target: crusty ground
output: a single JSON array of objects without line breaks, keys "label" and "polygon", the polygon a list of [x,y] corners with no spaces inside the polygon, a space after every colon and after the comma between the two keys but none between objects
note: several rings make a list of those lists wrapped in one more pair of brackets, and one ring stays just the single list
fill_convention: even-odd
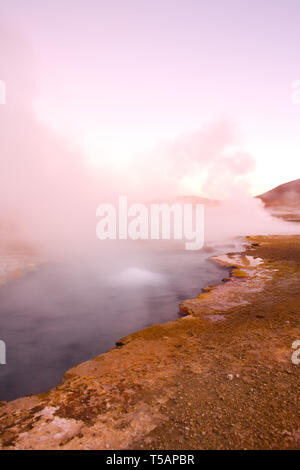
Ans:
[{"label": "crusty ground", "polygon": [[281,449],[300,448],[299,383],[300,366],[291,363],[292,343],[300,338],[300,236],[272,237],[249,237],[249,248],[239,256],[234,254],[217,261],[231,267],[232,277],[218,286],[209,288],[196,299],[187,300],[181,304],[181,310],[186,316],[165,324],[150,327],[120,340],[118,347],[68,371],[62,384],[46,393],[23,398],[4,404],[0,407],[0,426],[1,448],[6,449]]}]

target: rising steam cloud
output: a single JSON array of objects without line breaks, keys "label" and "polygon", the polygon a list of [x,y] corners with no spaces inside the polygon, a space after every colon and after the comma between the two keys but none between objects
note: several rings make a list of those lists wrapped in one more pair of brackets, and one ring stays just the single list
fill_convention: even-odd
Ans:
[{"label": "rising steam cloud", "polygon": [[[0,35],[1,78],[7,83],[7,104],[0,107],[0,124],[1,164],[0,181],[2,196],[0,203],[1,239],[19,235],[51,252],[78,251],[80,245],[86,245],[95,240],[95,209],[99,203],[112,201],[120,194],[127,194],[132,201],[140,202],[179,194],[184,180],[194,178],[199,182],[198,194],[215,199],[226,199],[227,203],[210,212],[207,236],[212,239],[215,232],[230,236],[250,233],[273,232],[287,230],[287,225],[269,218],[261,207],[261,203],[249,196],[250,185],[249,176],[255,168],[255,159],[240,147],[237,129],[229,120],[225,119],[209,124],[198,131],[177,139],[171,143],[162,145],[150,154],[133,160],[125,170],[108,169],[106,162],[97,170],[88,168],[84,155],[50,130],[36,118],[32,105],[38,93],[37,65],[34,55],[24,39],[14,32],[1,28]],[[226,218],[226,230],[222,221]]]}]

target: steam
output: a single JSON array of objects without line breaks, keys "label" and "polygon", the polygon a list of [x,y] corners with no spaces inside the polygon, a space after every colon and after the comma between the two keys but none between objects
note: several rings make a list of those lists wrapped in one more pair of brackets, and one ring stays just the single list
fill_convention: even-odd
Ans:
[{"label": "steam", "polygon": [[[32,107],[37,92],[36,79],[36,67],[33,53],[23,40],[15,33],[2,29],[0,42],[1,74],[7,85],[7,103],[0,107],[0,124],[1,164],[0,181],[2,196],[0,203],[0,216],[2,227],[2,240],[5,235],[10,238],[19,236],[27,241],[35,244],[48,251],[63,250],[67,251],[75,235],[79,238],[87,228],[89,218],[93,206],[90,204],[93,196],[92,179],[79,152],[37,120]],[[13,226],[14,233],[4,233],[9,231]]]},{"label": "steam", "polygon": [[242,237],[254,235],[270,235],[274,234],[278,235],[295,234],[299,233],[299,228],[298,224],[292,224],[272,216],[266,210],[262,201],[258,199],[245,195],[239,194],[237,197],[224,201],[218,206],[209,208],[206,212],[205,223],[205,239],[207,243],[219,243],[231,240],[236,237]]},{"label": "steam", "polygon": [[128,286],[136,287],[134,286],[153,285],[160,285],[166,281],[163,275],[144,269],[139,268],[133,266],[122,271],[117,275],[116,275],[110,279],[117,285]]},{"label": "steam", "polygon": [[196,132],[184,136],[177,139],[164,150],[165,155],[169,163],[169,168],[170,172],[179,182],[186,178],[198,178],[199,184],[199,192],[209,198],[222,200],[234,197],[234,193],[238,190],[246,194],[250,189],[249,177],[251,172],[255,170],[255,158],[239,147],[239,133],[236,125],[228,119],[223,119],[212,123],[208,124]]},{"label": "steam", "polygon": [[254,200],[250,195],[250,176],[255,168],[255,159],[241,147],[239,133],[236,126],[227,118],[207,125],[195,132],[158,147],[150,154],[133,159],[122,172],[108,166],[104,156],[103,161],[98,170],[88,167],[86,156],[80,150],[56,135],[36,118],[32,105],[38,93],[38,67],[33,53],[22,37],[15,33],[2,28],[0,34],[1,79],[7,82],[7,104],[0,107],[0,125],[1,163],[0,182],[1,188],[0,213],[2,242],[18,236],[41,248],[50,256],[57,254],[73,254],[96,244],[95,230],[97,221],[95,215],[97,204],[104,202],[114,202],[120,194],[126,194],[133,202],[141,202],[166,196],[176,196],[181,193],[185,182],[191,180],[198,182],[197,192],[207,197],[227,201],[206,211],[206,236],[208,240],[239,235],[297,231],[296,227],[270,217],[259,200]]}]

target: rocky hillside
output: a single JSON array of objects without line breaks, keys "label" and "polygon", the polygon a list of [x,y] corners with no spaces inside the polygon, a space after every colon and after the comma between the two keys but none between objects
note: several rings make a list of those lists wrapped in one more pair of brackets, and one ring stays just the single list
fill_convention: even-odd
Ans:
[{"label": "rocky hillside", "polygon": [[273,214],[281,217],[288,220],[295,221],[300,221],[300,179],[299,179],[283,184],[261,195],[257,196],[259,198],[264,202],[266,208],[272,211]]}]

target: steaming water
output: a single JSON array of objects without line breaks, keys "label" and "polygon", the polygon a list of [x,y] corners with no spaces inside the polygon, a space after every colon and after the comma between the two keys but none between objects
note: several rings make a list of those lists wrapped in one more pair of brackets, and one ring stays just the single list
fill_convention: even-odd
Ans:
[{"label": "steaming water", "polygon": [[0,400],[7,400],[28,394],[43,392],[60,383],[65,371],[76,364],[90,359],[114,347],[117,340],[126,335],[150,325],[175,319],[178,315],[178,305],[180,301],[197,295],[205,285],[219,282],[228,272],[211,261],[207,258],[216,253],[190,252],[181,249],[166,251],[157,250],[142,256],[135,256],[133,252],[126,256],[102,257],[92,262],[74,261],[67,266],[52,264],[44,265],[37,271],[1,287],[0,292],[0,338],[5,341],[7,350],[7,365],[0,365]]}]

